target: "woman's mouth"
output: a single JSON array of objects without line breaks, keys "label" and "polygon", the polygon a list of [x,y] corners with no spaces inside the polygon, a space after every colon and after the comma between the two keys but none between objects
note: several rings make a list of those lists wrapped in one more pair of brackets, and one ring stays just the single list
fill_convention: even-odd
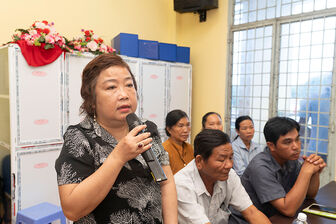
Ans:
[{"label": "woman's mouth", "polygon": [[116,109],[122,112],[129,112],[131,108],[129,105],[123,105],[119,107]]}]

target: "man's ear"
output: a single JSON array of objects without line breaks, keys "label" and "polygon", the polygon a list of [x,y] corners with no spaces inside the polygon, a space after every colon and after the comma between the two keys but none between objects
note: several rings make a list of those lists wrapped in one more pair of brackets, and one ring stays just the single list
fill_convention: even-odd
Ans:
[{"label": "man's ear", "polygon": [[266,143],[271,152],[275,152],[276,151],[276,147],[274,143],[272,142],[268,142]]},{"label": "man's ear", "polygon": [[202,156],[200,155],[196,155],[195,160],[196,166],[198,170],[201,170],[202,169],[204,165],[204,161]]}]

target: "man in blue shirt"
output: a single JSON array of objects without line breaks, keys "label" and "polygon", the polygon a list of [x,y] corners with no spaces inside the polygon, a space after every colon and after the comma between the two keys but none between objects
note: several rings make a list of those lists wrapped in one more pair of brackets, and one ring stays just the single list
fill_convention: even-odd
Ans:
[{"label": "man in blue shirt", "polygon": [[298,162],[301,150],[301,145],[299,133],[300,127],[296,121],[290,118],[284,117],[275,117],[268,120],[264,128],[264,133],[267,144],[266,149],[255,157],[249,164],[241,178],[242,183],[250,197],[254,205],[268,217],[272,216],[279,212],[287,216],[294,216],[306,197],[315,197],[319,188],[319,175],[326,165],[322,158],[316,154],[312,154],[307,157],[303,156],[304,161],[302,165]]}]

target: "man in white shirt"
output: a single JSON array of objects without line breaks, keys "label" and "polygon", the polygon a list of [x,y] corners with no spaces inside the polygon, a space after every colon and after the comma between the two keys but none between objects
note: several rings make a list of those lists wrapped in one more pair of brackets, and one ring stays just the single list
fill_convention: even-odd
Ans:
[{"label": "man in white shirt", "polygon": [[245,219],[250,223],[270,223],[267,217],[254,206],[244,188],[241,184],[240,179],[235,172],[231,169],[233,165],[233,152],[228,135],[219,130],[203,129],[196,137],[194,143],[194,153],[195,159],[191,162],[174,176],[177,190],[178,204],[178,218],[179,224],[219,224],[228,223],[230,212],[228,208],[229,205],[241,212]]}]

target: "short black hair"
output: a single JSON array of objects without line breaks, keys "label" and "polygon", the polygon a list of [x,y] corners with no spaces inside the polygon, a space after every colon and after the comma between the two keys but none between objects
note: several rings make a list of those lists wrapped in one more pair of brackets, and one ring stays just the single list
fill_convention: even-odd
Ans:
[{"label": "short black hair", "polygon": [[201,155],[205,161],[206,160],[211,156],[211,155],[214,148],[225,144],[230,143],[230,139],[228,135],[222,131],[214,129],[204,129],[195,137],[194,144],[194,157],[198,156],[196,155]]},{"label": "short black hair", "polygon": [[219,113],[215,112],[209,112],[205,114],[202,118],[202,128],[205,129],[205,124],[207,120],[208,116],[213,115],[211,114],[215,114],[221,119],[222,119]]},{"label": "short black hair", "polygon": [[170,134],[167,129],[168,128],[170,128],[176,124],[182,118],[187,117],[188,119],[188,115],[183,111],[178,109],[170,111],[168,114],[167,113],[165,124],[166,124],[165,131],[168,137]]},{"label": "short black hair", "polygon": [[295,129],[299,132],[300,131],[300,127],[299,123],[291,118],[287,117],[280,117],[276,117],[270,118],[265,125],[263,130],[266,142],[271,142],[275,145],[280,136],[286,135],[286,134],[294,129]]},{"label": "short black hair", "polygon": [[240,127],[240,123],[244,121],[245,120],[251,120],[253,124],[253,121],[251,117],[247,115],[243,115],[245,116],[241,116],[236,119],[235,124],[235,129],[239,131]]}]

